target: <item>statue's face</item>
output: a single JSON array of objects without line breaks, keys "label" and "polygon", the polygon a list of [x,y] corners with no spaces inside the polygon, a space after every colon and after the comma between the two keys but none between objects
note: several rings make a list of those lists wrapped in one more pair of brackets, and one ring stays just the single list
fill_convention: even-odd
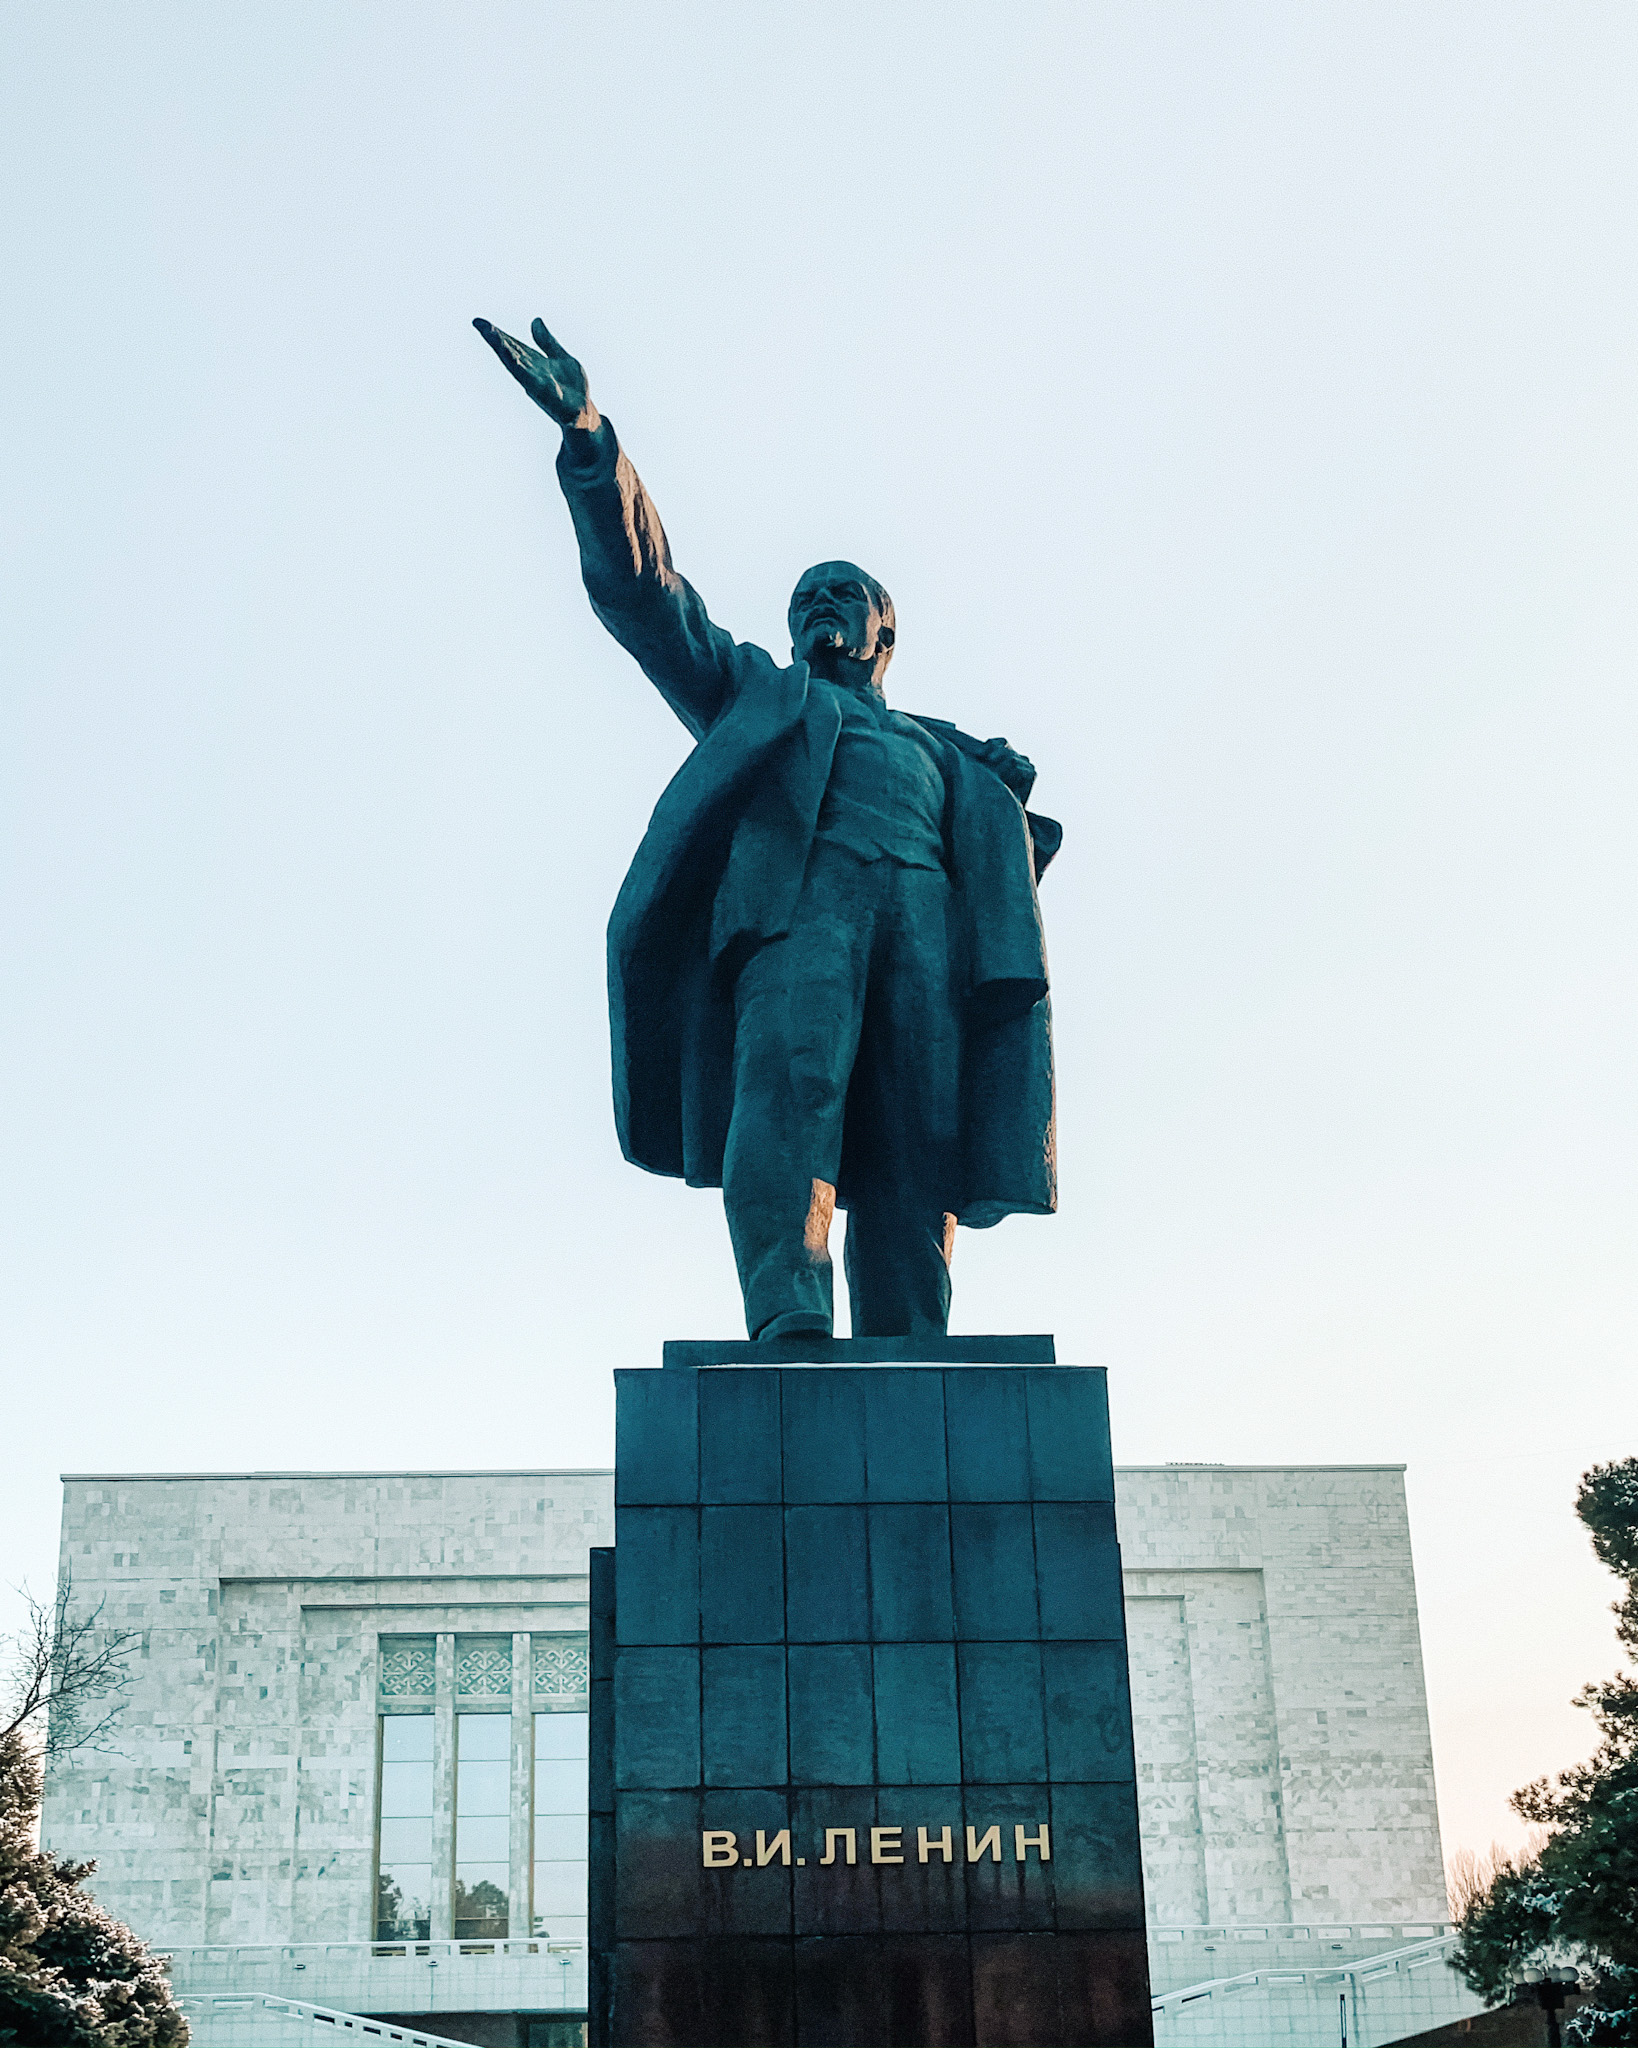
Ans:
[{"label": "statue's face", "polygon": [[797,583],[790,602],[788,618],[794,654],[820,671],[834,672],[838,661],[859,664],[868,680],[878,680],[894,645],[893,606],[885,590],[855,564],[832,560],[809,569]]}]

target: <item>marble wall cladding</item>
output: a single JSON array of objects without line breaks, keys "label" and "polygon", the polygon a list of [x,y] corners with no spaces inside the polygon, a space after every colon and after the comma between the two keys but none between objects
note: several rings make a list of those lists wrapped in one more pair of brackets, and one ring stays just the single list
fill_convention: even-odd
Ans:
[{"label": "marble wall cladding", "polygon": [[1168,1925],[1205,1924],[1209,1916],[1195,1723],[1195,1700],[1183,1596],[1146,1595],[1126,1601],[1128,1644],[1147,1910],[1152,1921]]},{"label": "marble wall cladding", "polygon": [[[430,1698],[413,1692],[437,1639],[513,1653],[515,1633],[534,1634],[527,1683],[536,1703],[569,1702],[584,1686],[587,1548],[613,1542],[613,1480],[608,1473],[100,1476],[66,1479],[61,1549],[81,1600],[142,1637],[114,1750],[74,1755],[50,1774],[43,1836],[58,1853],[97,1858],[96,1895],[145,1934],[169,1942],[368,1940],[372,1931],[377,1712]],[[1168,1466],[1119,1470],[1114,1491],[1125,1578],[1149,1916],[1160,1924],[1443,1921],[1445,1902],[1407,1517],[1400,1469]]]},{"label": "marble wall cladding", "polygon": [[509,1675],[514,1631],[584,1642],[588,1546],[612,1540],[612,1480],[607,1473],[515,1473],[68,1478],[65,1482],[62,1557],[86,1606],[101,1600],[110,1627],[140,1630],[128,1703],[109,1753],[79,1753],[51,1774],[42,1829],[58,1852],[98,1858],[97,1896],[150,1937],[173,1944],[367,1940],[373,1935],[377,1713],[428,1698],[437,1637],[483,1652],[467,1676],[489,1685],[499,1656]]},{"label": "marble wall cladding", "polygon": [[[1192,1695],[1208,1920],[1443,1922],[1447,1913],[1403,1471],[1400,1467],[1275,1468],[1166,1466],[1125,1469],[1117,1477],[1117,1510],[1128,1596],[1182,1601],[1188,1692]],[[1183,1683],[1176,1662],[1152,1681],[1133,1673],[1138,1759],[1166,1754],[1166,1742],[1151,1750],[1149,1729],[1169,1716],[1173,1749]],[[1166,1831],[1175,1816],[1146,1799],[1146,1868],[1164,1866]]]}]

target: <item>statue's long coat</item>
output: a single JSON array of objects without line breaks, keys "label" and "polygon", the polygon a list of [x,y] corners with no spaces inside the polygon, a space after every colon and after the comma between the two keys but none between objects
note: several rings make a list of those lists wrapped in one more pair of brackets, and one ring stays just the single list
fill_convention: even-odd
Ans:
[{"label": "statue's long coat", "polygon": [[[841,724],[835,690],[811,685],[805,662],[784,666],[713,624],[695,590],[675,572],[656,510],[606,420],[596,431],[568,430],[557,468],[578,535],[585,584],[598,617],[639,662],[698,742],[659,800],[611,914],[607,940],[615,1115],[624,1156],[647,1170],[719,1187],[732,1101],[733,975],[751,951],[789,930]],[[1030,816],[1000,777],[975,759],[979,743],[938,720],[919,720],[938,743],[950,795],[946,821],[951,876],[960,909],[969,994],[963,1033],[961,1183],[944,1196],[961,1223],[982,1228],[1015,1211],[1046,1213],[1056,1208],[1054,1101],[1047,967],[1035,882],[1062,836],[1054,821]],[[838,1200],[848,1202],[848,1162],[844,1155]]]}]

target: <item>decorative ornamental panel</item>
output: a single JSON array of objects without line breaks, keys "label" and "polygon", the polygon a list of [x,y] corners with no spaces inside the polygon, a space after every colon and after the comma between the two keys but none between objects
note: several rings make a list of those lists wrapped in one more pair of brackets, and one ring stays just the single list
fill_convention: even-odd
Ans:
[{"label": "decorative ornamental panel", "polygon": [[458,1640],[456,1660],[456,1693],[462,1697],[510,1698],[512,1686],[512,1654],[510,1638],[475,1642]]},{"label": "decorative ornamental panel", "polygon": [[553,1637],[537,1635],[533,1637],[533,1689],[536,1696],[583,1699],[589,1691],[589,1643],[586,1637]]},{"label": "decorative ornamental panel", "polygon": [[383,1637],[381,1641],[380,1691],[383,1698],[429,1697],[435,1692],[435,1645],[431,1638],[399,1638]]}]

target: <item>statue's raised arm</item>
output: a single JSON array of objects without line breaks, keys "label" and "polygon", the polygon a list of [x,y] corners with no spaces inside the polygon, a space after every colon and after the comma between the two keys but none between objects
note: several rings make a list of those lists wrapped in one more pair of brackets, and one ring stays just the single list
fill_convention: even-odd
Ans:
[{"label": "statue's raised arm", "polygon": [[586,589],[599,619],[634,657],[691,733],[698,739],[725,709],[736,688],[739,649],[732,637],[711,620],[696,590],[675,571],[658,513],[609,424],[592,401],[585,372],[538,318],[531,324],[534,348],[479,318],[473,324],[521,387],[564,431],[557,469],[576,529]]}]

